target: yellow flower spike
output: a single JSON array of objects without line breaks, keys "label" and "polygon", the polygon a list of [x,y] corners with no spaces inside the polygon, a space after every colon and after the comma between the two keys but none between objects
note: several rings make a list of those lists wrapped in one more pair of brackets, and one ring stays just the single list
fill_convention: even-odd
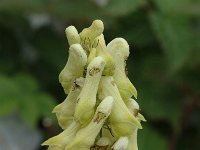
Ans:
[{"label": "yellow flower spike", "polygon": [[109,123],[114,135],[118,137],[123,136],[131,135],[135,127],[139,128],[141,129],[142,127],[140,123],[136,117],[132,115],[122,99],[115,83],[112,76],[106,76],[101,78],[100,84],[99,88],[100,88],[99,92],[103,94],[99,94],[105,97],[109,95],[113,97],[115,101],[112,111],[109,117]]},{"label": "yellow flower spike", "polygon": [[74,44],[70,46],[69,51],[69,57],[67,63],[64,68],[59,75],[59,81],[64,89],[65,93],[68,94],[75,79],[80,77],[84,75],[83,74],[84,68],[87,62],[87,56],[80,44]]},{"label": "yellow flower spike", "polygon": [[111,41],[107,46],[103,34],[104,26],[102,20],[95,20],[90,27],[86,28],[79,34],[74,26],[70,26],[65,30],[67,39],[70,45],[69,52],[69,58],[64,68],[59,75],[59,80],[66,94],[68,94],[67,98],[53,109],[53,113],[56,113],[59,125],[65,130],[58,135],[47,140],[41,145],[49,145],[48,150],[138,150],[137,143],[137,131],[142,128],[140,121],[146,121],[143,115],[139,113],[139,106],[137,102],[131,98],[133,95],[137,99],[137,92],[134,86],[127,77],[126,65],[126,61],[129,55],[129,45],[123,38],[117,38]]},{"label": "yellow flower spike", "polygon": [[110,148],[111,142],[109,139],[110,138],[105,137],[101,137],[95,144],[94,149],[97,150],[108,150]]},{"label": "yellow flower spike", "polygon": [[79,124],[74,121],[73,121],[68,128],[63,131],[63,132],[56,136],[51,138],[46,141],[42,143],[42,146],[47,145],[51,148],[49,149],[55,150],[64,149],[66,145],[70,143],[71,139],[74,138],[77,132],[80,127],[80,124]]},{"label": "yellow flower spike", "polygon": [[88,52],[90,52],[91,49],[94,41],[96,37],[97,37],[101,34],[102,34],[104,29],[104,25],[102,21],[100,20],[97,20],[93,21],[92,25],[88,28],[83,29],[83,31],[79,34],[80,36],[82,45],[84,49]]},{"label": "yellow flower spike", "polygon": [[113,105],[113,99],[110,95],[103,100],[97,108],[95,114],[93,118],[90,122],[86,127],[80,129],[77,133],[74,139],[72,140],[70,144],[65,147],[65,150],[89,150],[92,145],[93,145],[98,134],[103,125],[105,120],[106,120],[110,113]]},{"label": "yellow flower spike", "polygon": [[126,74],[126,61],[129,55],[129,46],[127,42],[122,38],[117,38],[113,40],[107,45],[107,49],[113,57],[114,61],[116,66],[115,71],[113,76],[116,83],[116,85],[117,85],[123,100],[126,100],[132,97],[133,95],[136,99],[137,97],[137,91],[133,84],[131,83]]},{"label": "yellow flower spike", "polygon": [[104,36],[102,33],[95,41],[97,42],[97,46],[96,48],[97,52],[97,56],[100,56],[104,58],[105,60],[106,65],[105,66],[103,73],[103,75],[113,75],[114,73],[115,68],[115,64],[113,59],[112,57],[107,50],[104,38]]},{"label": "yellow flower spike", "polygon": [[73,120],[73,116],[75,111],[76,103],[77,103],[76,100],[83,86],[84,78],[81,77],[81,78],[76,79],[74,82],[70,92],[69,93],[67,97],[62,103],[58,105],[53,109],[53,113],[57,113],[56,114],[58,121],[58,122],[62,129],[66,129]]},{"label": "yellow flower spike", "polygon": [[88,65],[87,70],[86,78],[81,92],[77,99],[77,105],[75,111],[74,118],[75,120],[83,125],[87,123],[91,119],[94,114],[95,110],[94,109],[96,102],[96,96],[100,79],[102,74],[103,68],[104,70],[105,63],[104,59],[101,57],[95,57],[92,62]]},{"label": "yellow flower spike", "polygon": [[120,137],[114,144],[111,149],[112,150],[127,150],[128,144],[129,144],[129,140],[128,137]]},{"label": "yellow flower spike", "polygon": [[74,26],[70,26],[68,27],[67,27],[65,31],[68,42],[70,46],[73,44],[79,43],[80,45],[80,37],[77,30]]}]

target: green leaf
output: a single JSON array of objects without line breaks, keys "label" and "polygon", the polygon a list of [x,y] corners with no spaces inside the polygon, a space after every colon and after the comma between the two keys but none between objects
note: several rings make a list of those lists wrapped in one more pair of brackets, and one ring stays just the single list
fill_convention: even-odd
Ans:
[{"label": "green leaf", "polygon": [[114,16],[123,15],[125,15],[131,12],[135,11],[139,8],[145,4],[146,4],[146,1],[144,0],[122,0],[124,1],[120,0],[109,0],[107,6],[105,8],[106,11]]},{"label": "green leaf", "polygon": [[38,105],[37,96],[33,96],[33,95],[31,96],[30,94],[26,94],[22,96],[20,100],[20,105],[18,109],[19,113],[23,120],[27,122],[27,124],[32,125],[30,126],[35,127],[37,125],[39,117],[41,116],[40,113],[39,108],[38,110]]},{"label": "green leaf", "polygon": [[199,16],[200,14],[200,1],[198,0],[174,0],[176,1],[168,0],[154,0],[156,4],[157,5],[159,10],[160,10],[164,13],[171,14],[177,14],[182,16],[186,15]]},{"label": "green leaf", "polygon": [[0,89],[0,116],[9,114],[10,113],[15,111],[18,106],[17,99],[16,94],[17,96],[18,90],[18,89],[17,85],[13,84],[13,82],[6,77],[2,75],[0,75],[0,86],[1,84]]},{"label": "green leaf", "polygon": [[193,38],[192,33],[191,27],[189,23],[189,19],[184,17],[174,16],[165,15],[156,13],[151,13],[150,16],[150,20],[152,24],[152,28],[153,28],[158,39],[161,43],[166,55],[171,72],[175,72],[179,70],[190,59],[190,54],[192,50],[195,46],[194,45],[195,43]]},{"label": "green leaf", "polygon": [[0,86],[0,115],[7,115],[14,112],[19,112],[20,116],[30,125],[33,127],[37,125],[38,119],[41,117],[48,117],[46,116],[53,118],[50,113],[55,105],[55,103],[52,97],[44,92],[40,91],[37,83],[36,80],[29,75],[21,73],[13,77],[9,77],[9,78],[3,75],[0,76],[0,84],[4,86]]}]

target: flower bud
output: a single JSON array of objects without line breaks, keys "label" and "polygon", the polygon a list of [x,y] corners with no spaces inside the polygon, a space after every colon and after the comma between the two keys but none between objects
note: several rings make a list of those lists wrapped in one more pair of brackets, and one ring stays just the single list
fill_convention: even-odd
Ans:
[{"label": "flower bud", "polygon": [[83,76],[84,67],[85,67],[87,60],[87,56],[80,44],[74,44],[70,46],[69,51],[69,57],[66,65],[59,75],[59,81],[62,85],[66,94],[68,94],[75,79],[80,77]]},{"label": "flower bud", "polygon": [[117,38],[113,40],[107,45],[107,50],[109,51],[113,58],[115,63],[115,69],[114,74],[113,76],[117,86],[118,86],[119,91],[123,100],[126,100],[132,97],[133,95],[136,99],[137,97],[137,93],[136,89],[133,85],[128,78],[126,74],[126,61],[129,55],[129,46],[127,42],[122,38]]},{"label": "flower bud", "polygon": [[68,27],[67,27],[65,31],[69,45],[72,46],[70,45],[74,44],[80,43],[80,37],[77,30],[74,26],[70,26]]},{"label": "flower bud", "polygon": [[104,59],[101,57],[95,57],[92,62],[88,65],[87,70],[86,78],[81,92],[77,99],[77,105],[75,110],[74,119],[78,122],[82,124],[86,124],[91,119],[94,114],[95,110],[94,109],[96,102],[96,97],[97,91],[99,84],[100,79],[102,74],[103,68],[104,70],[105,63]]}]

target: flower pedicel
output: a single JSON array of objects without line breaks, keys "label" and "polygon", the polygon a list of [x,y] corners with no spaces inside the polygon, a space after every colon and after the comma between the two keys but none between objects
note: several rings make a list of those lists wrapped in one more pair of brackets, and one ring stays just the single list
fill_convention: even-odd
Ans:
[{"label": "flower pedicel", "polygon": [[106,45],[103,34],[104,26],[102,20],[95,20],[90,27],[84,29],[83,31],[79,33],[74,26],[69,26],[65,31],[70,48],[69,49],[69,57],[67,63],[59,76],[59,81],[63,87],[64,91],[68,95],[64,101],[53,109],[53,113],[55,113],[59,124],[63,130],[60,134],[49,139],[41,144],[49,146],[47,150],[127,150],[138,150],[137,143],[137,131],[142,128],[140,121],[146,121],[142,114],[139,113],[139,105],[132,97],[137,98],[137,92],[134,86],[127,77],[126,68],[126,61],[129,55],[129,44],[122,38],[116,38]]}]

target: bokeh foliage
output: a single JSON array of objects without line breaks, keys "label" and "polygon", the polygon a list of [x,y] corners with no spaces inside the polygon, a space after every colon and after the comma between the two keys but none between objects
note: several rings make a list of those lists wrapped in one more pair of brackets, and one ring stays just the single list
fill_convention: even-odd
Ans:
[{"label": "bokeh foliage", "polygon": [[137,88],[139,93],[138,102],[147,120],[143,130],[139,131],[139,137],[138,141],[140,150],[163,150],[170,149],[185,150],[189,149],[196,150],[200,149],[200,111],[199,109],[200,91],[200,1],[198,0],[105,0],[62,0],[58,1],[48,0],[43,1],[39,0],[1,0],[0,5],[0,113],[1,116],[17,113],[31,125],[37,127],[38,122],[41,117],[51,117],[50,113],[54,105],[62,101],[65,97],[57,78],[59,73],[66,63],[68,47],[64,33],[64,29],[69,25],[73,24],[81,31],[82,28],[89,25],[91,21],[98,18],[103,20],[105,24],[105,37],[107,42],[116,37],[122,37],[126,39],[130,45],[131,50],[131,54],[128,60],[129,76],[131,80]]}]

